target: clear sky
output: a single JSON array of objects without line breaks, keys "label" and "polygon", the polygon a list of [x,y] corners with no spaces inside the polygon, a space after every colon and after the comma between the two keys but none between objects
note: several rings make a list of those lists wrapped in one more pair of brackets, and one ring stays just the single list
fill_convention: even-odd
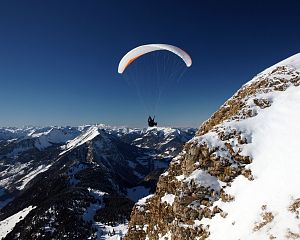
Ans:
[{"label": "clear sky", "polygon": [[0,6],[0,126],[45,125],[75,125],[93,123],[105,123],[110,125],[145,126],[147,116],[135,92],[117,72],[118,62],[127,51],[139,45],[149,43],[169,43],[183,48],[193,57],[193,65],[186,72],[181,80],[164,93],[157,115],[157,119],[160,125],[178,126],[199,126],[202,121],[206,119],[243,84],[265,68],[291,55],[300,52],[300,5],[299,1],[217,1],[211,0],[151,1],[53,0],[28,0],[24,1],[2,0]]}]

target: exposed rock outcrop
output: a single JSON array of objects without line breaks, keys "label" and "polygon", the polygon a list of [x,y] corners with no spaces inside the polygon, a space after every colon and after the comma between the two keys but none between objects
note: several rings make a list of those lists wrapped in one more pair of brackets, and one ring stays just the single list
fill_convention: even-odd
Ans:
[{"label": "exposed rock outcrop", "polygon": [[[205,122],[201,125],[195,137],[185,144],[183,151],[172,160],[167,171],[160,176],[155,193],[137,203],[132,211],[126,240],[150,239],[183,240],[205,239],[211,236],[210,224],[215,217],[226,219],[229,213],[223,210],[223,205],[234,203],[237,195],[233,195],[232,191],[228,191],[236,178],[246,181],[253,182],[257,179],[250,166],[255,159],[251,150],[251,146],[253,142],[253,128],[248,123],[249,119],[257,117],[272,108],[273,101],[282,93],[291,88],[298,87],[300,83],[300,75],[297,67],[284,62],[263,72],[246,84],[223,105]],[[265,203],[261,203],[258,214],[258,221],[249,227],[250,231],[257,232],[277,219],[274,213],[265,206],[261,207]],[[299,199],[290,205],[290,210],[298,217]],[[292,238],[298,234],[288,229],[286,234]],[[276,238],[275,234],[266,233],[270,239]],[[234,226],[236,222],[232,221],[230,225]],[[223,239],[233,239],[224,237]]]}]

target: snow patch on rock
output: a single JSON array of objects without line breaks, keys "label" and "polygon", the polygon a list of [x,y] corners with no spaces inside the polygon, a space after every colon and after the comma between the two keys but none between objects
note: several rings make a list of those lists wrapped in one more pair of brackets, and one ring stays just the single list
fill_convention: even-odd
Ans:
[{"label": "snow patch on rock", "polygon": [[5,238],[5,237],[8,233],[12,231],[16,224],[25,218],[28,213],[33,209],[36,207],[28,206],[30,207],[25,208],[19,212],[11,216],[0,222],[0,239]]},{"label": "snow patch on rock", "polygon": [[175,198],[175,195],[173,194],[169,194],[165,193],[165,194],[162,198],[161,196],[161,201],[162,203],[166,202],[168,204],[172,206],[174,202]]}]

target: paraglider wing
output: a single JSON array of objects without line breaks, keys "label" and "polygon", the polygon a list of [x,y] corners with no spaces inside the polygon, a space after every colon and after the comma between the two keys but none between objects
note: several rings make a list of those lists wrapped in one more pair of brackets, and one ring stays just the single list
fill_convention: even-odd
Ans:
[{"label": "paraglider wing", "polygon": [[166,44],[148,44],[146,45],[142,45],[133,49],[126,54],[121,60],[118,67],[118,73],[122,74],[127,67],[135,60],[141,56],[148,53],[155,51],[162,50],[166,50],[172,52],[180,57],[185,63],[187,67],[190,67],[192,63],[191,57],[184,51],[178,47]]}]

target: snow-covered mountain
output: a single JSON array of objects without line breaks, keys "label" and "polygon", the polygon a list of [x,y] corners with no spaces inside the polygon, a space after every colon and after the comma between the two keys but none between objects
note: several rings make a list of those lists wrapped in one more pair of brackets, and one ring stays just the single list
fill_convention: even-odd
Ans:
[{"label": "snow-covered mountain", "polygon": [[[154,191],[158,177],[165,169],[173,156],[180,152],[185,142],[192,138],[195,133],[195,129],[177,129],[165,128],[135,129],[111,127],[100,124],[75,127],[18,128],[2,128],[0,145],[0,237],[7,239],[89,239],[120,239],[127,230],[127,224],[134,202]],[[141,145],[138,141],[143,138],[148,139],[148,144]]]},{"label": "snow-covered mountain", "polygon": [[300,190],[298,186],[300,179],[299,147],[300,124],[300,54],[297,54],[263,71],[243,86],[229,99],[205,122],[201,125],[195,137],[188,142],[181,153],[171,161],[169,168],[160,176],[155,193],[139,201],[135,206],[132,212],[128,233],[125,239],[162,239],[166,240],[195,239],[229,240],[238,239],[300,239],[300,222],[299,218],[300,202]]},{"label": "snow-covered mountain", "polygon": [[32,128],[20,128],[0,127],[0,141],[14,139],[21,138],[27,136],[31,131],[32,133]]}]

